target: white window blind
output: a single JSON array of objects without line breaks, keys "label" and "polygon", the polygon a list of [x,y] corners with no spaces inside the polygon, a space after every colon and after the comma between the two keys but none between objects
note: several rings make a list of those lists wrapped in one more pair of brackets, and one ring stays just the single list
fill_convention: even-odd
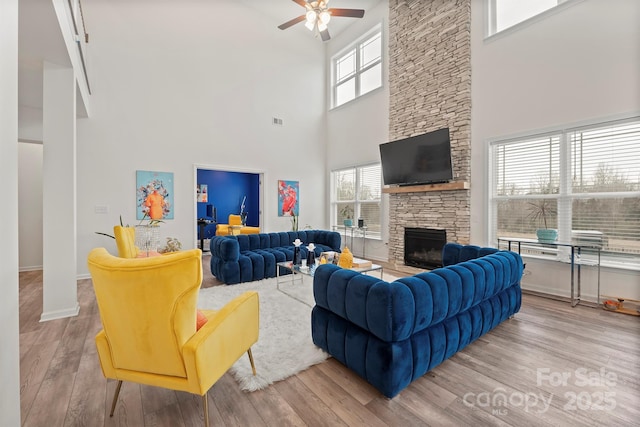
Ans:
[{"label": "white window blind", "polygon": [[573,200],[572,201],[572,222],[574,230],[595,230],[602,233],[606,249],[611,252],[623,255],[640,255],[640,160],[640,120],[629,123],[620,123],[588,129],[578,129],[568,133],[571,150],[572,167],[571,171]]},{"label": "white window blind", "polygon": [[560,135],[551,135],[531,139],[496,145],[497,163],[498,195],[506,195],[557,194],[559,190],[559,157]]},{"label": "white window blind", "polygon": [[358,168],[359,177],[358,198],[358,214],[357,218],[363,219],[369,232],[381,232],[380,222],[381,212],[381,166],[377,164],[369,166]]},{"label": "white window blind", "polygon": [[[559,158],[560,136],[556,134],[496,145],[495,150],[496,190],[495,205],[497,232],[498,236],[534,237],[536,228],[557,228],[557,199],[559,192],[560,163]],[[535,206],[542,204],[548,206],[549,214],[546,218],[534,219]]]},{"label": "white window blind", "polygon": [[380,164],[375,164],[339,170],[332,172],[333,179],[332,216],[335,220],[334,225],[340,225],[349,214],[356,224],[358,218],[364,219],[368,236],[373,236],[381,231],[381,191],[382,185]]},{"label": "white window blind", "polygon": [[640,122],[614,125],[582,130],[575,130],[569,133],[572,163],[572,174],[574,192],[587,193],[593,192],[597,193],[625,191],[638,191],[638,176],[640,169]]},{"label": "white window blind", "polygon": [[[583,127],[545,135],[491,143],[492,170],[491,174],[490,227],[492,239],[498,236],[527,237],[534,238],[536,228],[557,228],[563,241],[584,237],[601,239],[604,255],[622,262],[640,263],[640,118]],[[535,215],[535,207],[542,204],[547,208],[546,227],[540,217]]]}]

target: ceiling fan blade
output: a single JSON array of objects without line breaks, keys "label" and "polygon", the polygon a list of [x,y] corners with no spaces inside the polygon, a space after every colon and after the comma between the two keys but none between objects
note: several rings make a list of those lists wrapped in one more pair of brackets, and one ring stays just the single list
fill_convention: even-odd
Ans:
[{"label": "ceiling fan blade", "polygon": [[293,1],[301,6],[306,8],[307,6],[307,2],[304,0],[293,0]]},{"label": "ceiling fan blade", "polygon": [[361,9],[353,9],[333,8],[329,8],[328,10],[331,15],[334,16],[348,17],[357,18],[362,18],[364,15],[365,11]]},{"label": "ceiling fan blade", "polygon": [[320,34],[322,41],[327,41],[331,38],[330,37],[328,29],[324,29],[326,30],[320,32]]},{"label": "ceiling fan blade", "polygon": [[300,15],[302,16],[297,17],[278,26],[279,29],[284,30],[306,19],[305,15]]}]

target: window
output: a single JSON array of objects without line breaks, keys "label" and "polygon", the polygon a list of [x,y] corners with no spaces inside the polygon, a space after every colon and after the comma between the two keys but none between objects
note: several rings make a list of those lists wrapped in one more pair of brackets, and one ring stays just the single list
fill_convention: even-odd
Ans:
[{"label": "window", "polygon": [[561,241],[594,240],[602,245],[603,259],[640,266],[640,117],[634,119],[566,130],[540,136],[495,142],[490,145],[491,171],[490,224],[491,238],[494,242],[498,236],[535,237],[535,228],[544,228],[543,218],[535,217],[536,207],[545,204],[548,211],[546,228],[557,228]]},{"label": "window", "polygon": [[357,218],[363,219],[367,230],[367,236],[380,237],[381,227],[381,191],[382,185],[380,164],[375,164],[332,171],[332,224],[341,226],[346,218],[351,217],[357,226]]},{"label": "window", "polygon": [[529,19],[568,1],[569,0],[487,0],[488,16],[488,36],[495,34]]},{"label": "window", "polygon": [[332,107],[337,107],[382,86],[382,46],[381,27],[377,26],[374,30],[346,50],[332,58]]}]

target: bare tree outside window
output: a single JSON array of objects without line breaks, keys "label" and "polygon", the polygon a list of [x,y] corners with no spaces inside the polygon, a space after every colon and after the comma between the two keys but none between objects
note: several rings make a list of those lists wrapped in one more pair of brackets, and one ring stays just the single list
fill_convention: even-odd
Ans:
[{"label": "bare tree outside window", "polygon": [[[540,218],[531,216],[531,206],[547,204],[547,228],[567,227],[564,236],[588,232],[602,235],[603,255],[640,265],[640,118],[628,120],[557,133],[549,136],[524,138],[520,140],[492,143],[491,150],[494,167],[491,205],[493,213],[491,227],[492,236],[535,237],[535,229],[540,226]],[[559,162],[559,154],[565,150],[569,156],[569,162]],[[563,171],[563,164],[569,168]]]}]

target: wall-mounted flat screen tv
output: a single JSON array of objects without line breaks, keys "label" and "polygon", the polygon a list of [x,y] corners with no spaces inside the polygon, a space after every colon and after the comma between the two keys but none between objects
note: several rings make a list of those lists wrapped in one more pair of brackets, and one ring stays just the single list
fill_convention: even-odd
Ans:
[{"label": "wall-mounted flat screen tv", "polygon": [[451,154],[449,129],[445,128],[431,132],[386,143],[380,144],[380,154],[384,185],[411,185],[448,182],[453,179],[453,172]]}]

